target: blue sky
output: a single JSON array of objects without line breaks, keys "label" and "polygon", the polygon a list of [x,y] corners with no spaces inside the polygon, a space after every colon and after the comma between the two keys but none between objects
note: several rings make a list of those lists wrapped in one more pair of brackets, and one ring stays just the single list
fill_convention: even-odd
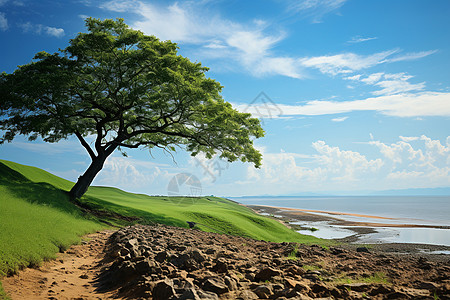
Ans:
[{"label": "blue sky", "polygon": [[[263,165],[260,170],[239,162],[231,164],[217,159],[193,158],[181,150],[173,158],[157,151],[150,154],[146,149],[129,151],[127,159],[117,153],[110,157],[93,184],[115,186],[129,191],[152,194],[168,194],[168,182],[178,173],[194,174],[202,184],[202,193],[228,196],[251,195],[286,195],[308,193],[362,194],[367,192],[395,189],[450,187],[450,2],[421,0],[373,1],[340,0],[204,1],[41,1],[0,0],[0,71],[13,72],[18,65],[29,63],[34,54],[40,51],[54,52],[67,46],[69,40],[84,29],[84,17],[121,18],[134,29],[179,43],[181,54],[210,68],[208,76],[217,80],[224,86],[223,97],[241,111],[251,112],[262,121],[267,136],[254,142],[263,155]],[[27,141],[22,137],[0,147],[1,158],[39,167],[74,181],[89,165],[89,156],[74,138],[54,144]],[[183,193],[191,193],[187,185]]]}]

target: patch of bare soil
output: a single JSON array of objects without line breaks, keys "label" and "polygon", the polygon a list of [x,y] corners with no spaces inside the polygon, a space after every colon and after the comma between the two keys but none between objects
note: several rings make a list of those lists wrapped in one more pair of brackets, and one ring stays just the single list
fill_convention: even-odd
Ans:
[{"label": "patch of bare soil", "polygon": [[82,244],[71,246],[66,252],[58,254],[56,260],[44,262],[39,268],[29,268],[19,272],[17,275],[3,278],[2,282],[4,290],[8,293],[13,300],[20,299],[83,299],[110,299],[113,293],[100,293],[96,291],[96,279],[101,271],[104,252],[105,244],[109,237],[114,231],[110,230],[100,232],[88,235],[84,237]]}]

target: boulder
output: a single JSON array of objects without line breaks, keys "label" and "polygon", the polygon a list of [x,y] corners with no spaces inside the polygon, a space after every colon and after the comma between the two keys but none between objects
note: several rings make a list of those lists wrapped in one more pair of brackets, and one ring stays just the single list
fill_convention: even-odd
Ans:
[{"label": "boulder", "polygon": [[222,294],[228,292],[229,290],[228,286],[227,286],[222,278],[218,277],[214,277],[206,279],[203,284],[203,290],[213,292],[217,294]]},{"label": "boulder", "polygon": [[153,299],[156,300],[166,300],[170,298],[171,297],[175,296],[175,290],[173,285],[173,281],[169,279],[158,281],[152,291]]},{"label": "boulder", "polygon": [[281,271],[280,270],[269,267],[268,267],[261,270],[257,273],[255,275],[255,280],[266,281],[266,280],[270,280],[272,277],[281,275]]}]

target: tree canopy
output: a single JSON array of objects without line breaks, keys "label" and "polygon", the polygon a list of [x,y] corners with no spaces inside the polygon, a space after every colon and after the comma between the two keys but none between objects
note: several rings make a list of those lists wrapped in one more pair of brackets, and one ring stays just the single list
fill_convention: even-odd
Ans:
[{"label": "tree canopy", "polygon": [[[18,135],[27,135],[30,141],[40,137],[47,142],[54,143],[75,134],[92,159],[91,165],[79,179],[71,191],[72,198],[79,198],[84,194],[96,175],[102,168],[106,158],[116,150],[122,151],[127,148],[149,147],[175,151],[175,147],[180,146],[193,155],[204,152],[209,159],[217,154],[231,162],[238,160],[252,163],[258,168],[261,163],[261,155],[253,146],[253,139],[264,136],[259,120],[232,108],[231,104],[225,101],[220,94],[222,87],[218,82],[205,76],[208,68],[177,54],[178,46],[170,41],[163,41],[128,27],[122,19],[112,20],[103,20],[88,18],[86,24],[88,32],[79,34],[69,42],[69,46],[53,54],[38,52],[31,63],[20,66],[11,74],[3,72],[0,76],[0,128],[2,132],[0,142],[10,142]],[[85,139],[89,136],[94,136],[95,140],[92,145]]]}]

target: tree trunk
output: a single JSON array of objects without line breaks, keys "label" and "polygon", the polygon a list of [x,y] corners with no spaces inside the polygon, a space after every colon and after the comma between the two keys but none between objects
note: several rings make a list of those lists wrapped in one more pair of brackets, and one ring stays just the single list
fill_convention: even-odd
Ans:
[{"label": "tree trunk", "polygon": [[85,193],[97,174],[103,167],[105,161],[107,157],[107,155],[100,156],[100,155],[93,160],[91,164],[85,172],[84,174],[79,177],[76,183],[72,188],[69,193],[71,200],[75,200],[81,198]]}]

